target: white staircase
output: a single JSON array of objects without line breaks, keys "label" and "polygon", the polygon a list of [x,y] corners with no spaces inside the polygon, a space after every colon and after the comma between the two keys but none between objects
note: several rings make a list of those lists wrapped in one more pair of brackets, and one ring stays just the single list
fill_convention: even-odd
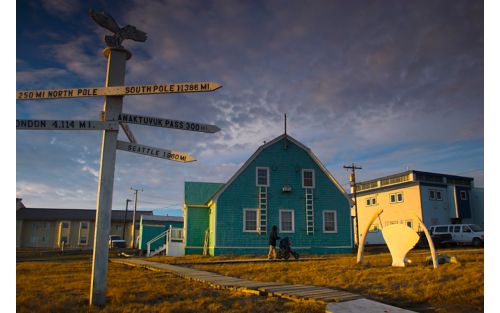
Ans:
[{"label": "white staircase", "polygon": [[313,189],[311,188],[306,188],[305,190],[305,194],[306,222],[306,231],[307,235],[312,234],[314,234],[314,210],[313,193]]},{"label": "white staircase", "polygon": [[[184,255],[183,236],[183,228],[174,228],[173,229],[171,225],[170,228],[155,237],[146,243],[147,247],[147,256],[149,257],[157,255],[165,251],[165,255],[174,256],[180,256]],[[160,240],[165,240],[164,244],[158,247],[153,251],[151,251],[151,244]]]},{"label": "white staircase", "polygon": [[267,187],[259,187],[258,198],[259,199],[260,223],[259,233],[262,234],[267,234],[267,214],[268,202],[267,191]]}]

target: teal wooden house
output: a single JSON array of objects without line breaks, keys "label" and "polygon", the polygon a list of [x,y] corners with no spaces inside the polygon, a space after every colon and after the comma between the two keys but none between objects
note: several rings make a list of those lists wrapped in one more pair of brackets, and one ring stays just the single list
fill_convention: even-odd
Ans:
[{"label": "teal wooden house", "polygon": [[279,237],[289,237],[292,242],[292,248],[300,252],[314,254],[351,252],[353,247],[352,234],[352,224],[350,214],[350,200],[342,187],[321,163],[309,148],[293,138],[284,134],[261,146],[225,184],[219,183],[185,182],[184,215],[184,241],[186,254],[200,254],[205,251],[211,255],[230,254],[266,254],[269,248],[267,240],[272,226],[277,225]]}]

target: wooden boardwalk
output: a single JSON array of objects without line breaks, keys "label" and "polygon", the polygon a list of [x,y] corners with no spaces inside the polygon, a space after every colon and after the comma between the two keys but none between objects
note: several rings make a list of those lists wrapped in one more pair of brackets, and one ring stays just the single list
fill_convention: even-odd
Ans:
[{"label": "wooden boardwalk", "polygon": [[267,296],[276,296],[293,300],[298,300],[302,299],[320,301],[325,303],[350,301],[363,298],[362,296],[348,292],[325,287],[297,284],[297,285],[282,283],[247,280],[223,275],[211,272],[184,267],[180,266],[148,261],[139,259],[111,259],[111,262],[119,263],[133,266],[144,267],[152,270],[169,272],[186,279],[198,281],[206,283],[215,288],[224,289],[231,289],[253,294]]}]

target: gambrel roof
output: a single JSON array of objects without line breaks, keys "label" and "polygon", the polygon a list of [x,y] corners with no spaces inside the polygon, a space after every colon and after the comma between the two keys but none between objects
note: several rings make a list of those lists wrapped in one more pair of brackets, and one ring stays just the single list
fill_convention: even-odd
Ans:
[{"label": "gambrel roof", "polygon": [[351,200],[344,189],[340,184],[326,168],[311,150],[311,149],[289,135],[283,134],[274,139],[260,146],[256,151],[243,165],[229,180],[223,187],[218,190],[212,198],[216,201],[220,195],[224,192],[227,187],[231,185],[234,180],[251,164],[262,151],[280,141],[284,139],[288,140],[296,145],[305,151],[324,173],[328,177],[332,183],[336,185],[351,206],[352,206]]}]

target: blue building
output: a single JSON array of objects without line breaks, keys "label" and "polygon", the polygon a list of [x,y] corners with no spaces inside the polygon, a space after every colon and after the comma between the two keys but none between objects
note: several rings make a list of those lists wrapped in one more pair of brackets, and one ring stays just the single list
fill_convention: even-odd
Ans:
[{"label": "blue building", "polygon": [[321,163],[309,148],[293,138],[284,134],[261,146],[225,184],[215,183],[185,182],[184,210],[185,254],[200,254],[204,252],[211,255],[230,254],[266,254],[269,248],[267,240],[272,226],[277,225],[279,236],[291,238],[293,248],[303,253],[315,254],[349,252],[353,247],[352,224],[350,214],[350,200],[342,187]]}]

